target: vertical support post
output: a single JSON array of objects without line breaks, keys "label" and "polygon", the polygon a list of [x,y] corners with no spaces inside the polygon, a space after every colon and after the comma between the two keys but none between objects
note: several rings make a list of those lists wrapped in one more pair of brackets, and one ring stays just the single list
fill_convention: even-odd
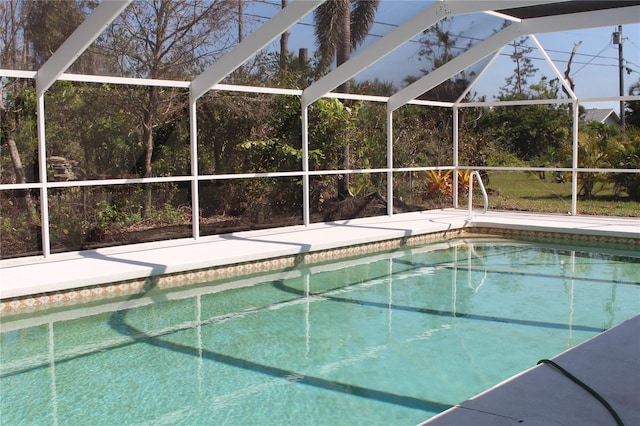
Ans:
[{"label": "vertical support post", "polygon": [[49,257],[51,253],[50,244],[50,228],[48,202],[46,146],[45,123],[45,113],[44,92],[37,94],[37,126],[38,148],[38,161],[39,179],[41,184],[40,188],[41,238],[42,249],[44,257]]},{"label": "vertical support post", "polygon": [[469,176],[468,191],[468,219],[471,220],[474,218],[473,209],[472,202],[473,204],[473,180],[474,176],[472,172]]},{"label": "vertical support post", "polygon": [[197,240],[200,238],[199,218],[199,185],[198,154],[197,145],[198,141],[197,134],[197,100],[190,97],[189,107],[190,127],[190,150],[191,172],[191,194],[192,224],[192,232],[193,238]]},{"label": "vertical support post", "polygon": [[[457,104],[455,104],[452,109],[453,113],[452,121],[453,155],[453,163],[454,167],[453,176],[453,207],[456,208],[459,206],[458,200],[459,195],[458,190],[458,176],[459,160],[458,156],[459,144],[459,109]],[[471,187],[471,178],[470,180],[470,189]]]},{"label": "vertical support post", "polygon": [[392,217],[394,208],[393,203],[394,194],[393,175],[393,112],[387,107],[387,214]]},{"label": "vertical support post", "polygon": [[301,117],[302,123],[302,159],[303,181],[303,223],[306,227],[310,225],[310,193],[309,170],[308,129],[309,122],[308,117],[308,106],[303,100],[302,105]]},{"label": "vertical support post", "polygon": [[574,99],[572,103],[573,115],[573,120],[572,135],[573,139],[572,160],[572,191],[571,214],[573,216],[577,215],[577,206],[578,184],[578,156],[579,124],[579,105],[577,99]]}]

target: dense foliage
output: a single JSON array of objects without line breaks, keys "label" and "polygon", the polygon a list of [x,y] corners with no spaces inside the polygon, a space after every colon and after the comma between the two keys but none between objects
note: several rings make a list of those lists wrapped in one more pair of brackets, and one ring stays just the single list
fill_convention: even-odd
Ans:
[{"label": "dense foliage", "polygon": [[[303,170],[301,100],[296,96],[256,94],[214,90],[197,101],[197,165],[191,164],[188,89],[58,81],[46,93],[46,177],[49,182],[109,181],[98,185],[64,185],[47,191],[52,251],[67,251],[115,244],[190,236],[192,188],[189,181],[140,183],[130,179],[188,176],[196,165],[199,175],[209,177],[199,183],[200,227],[203,235],[255,228],[302,223],[302,177],[285,175]],[[191,79],[229,48],[235,29],[228,1],[175,0],[171,2],[136,1],[73,65],[72,71],[154,78]],[[386,105],[376,102],[354,101],[346,102],[328,98],[317,101],[309,108],[309,170],[319,173],[311,178],[310,199],[312,222],[385,213],[387,174],[368,170],[387,168]],[[572,167],[572,115],[566,104],[531,104],[522,106],[461,109],[460,117],[459,163],[464,166],[533,166]],[[0,52],[4,68],[38,69],[95,6],[92,1],[63,2],[8,2],[0,3],[0,15],[8,31],[0,35]],[[34,183],[40,180],[35,88],[32,79],[0,78],[0,183]],[[453,114],[447,108],[406,105],[393,113],[393,167],[404,169],[453,165]],[[33,189],[0,191],[2,257],[40,253],[40,191]],[[578,167],[640,169],[640,139],[636,128],[627,131],[592,123],[580,124]],[[295,56],[262,52],[227,78],[227,82],[303,89],[322,73],[327,61],[301,63]],[[452,172],[401,171],[394,174],[395,206],[404,210],[451,206]],[[530,70],[519,44],[514,44],[514,60],[518,65],[497,100],[555,99],[559,94],[559,81],[544,78],[536,84],[527,84]],[[589,198],[613,191],[618,199],[640,200],[640,174],[628,172],[612,174],[580,173],[580,197]],[[441,26],[424,35],[422,55],[441,55],[430,61],[435,67],[449,59],[452,36]],[[424,99],[457,99],[470,81],[463,73],[426,94]],[[352,91],[388,95],[398,90],[390,82],[372,81],[351,82]],[[457,182],[460,193],[467,190],[468,175],[461,173]],[[637,105],[629,102],[629,125],[637,118]],[[276,176],[249,177],[251,173],[280,173]],[[565,181],[567,177],[558,172],[551,182]],[[437,40],[448,42],[442,50],[435,49]],[[420,77],[407,76],[407,84]],[[339,170],[359,170],[353,175]]]}]

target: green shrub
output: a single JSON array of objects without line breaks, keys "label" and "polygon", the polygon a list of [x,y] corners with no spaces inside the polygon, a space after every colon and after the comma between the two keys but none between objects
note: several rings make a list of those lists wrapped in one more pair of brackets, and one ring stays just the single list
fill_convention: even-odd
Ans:
[{"label": "green shrub", "polygon": [[[612,167],[623,169],[633,169],[640,170],[640,129],[636,128],[632,128],[623,133],[610,139],[614,147],[609,154],[610,159],[609,162]],[[625,191],[632,201],[640,201],[640,173],[616,173],[611,175],[611,180],[614,184],[617,191]]]}]

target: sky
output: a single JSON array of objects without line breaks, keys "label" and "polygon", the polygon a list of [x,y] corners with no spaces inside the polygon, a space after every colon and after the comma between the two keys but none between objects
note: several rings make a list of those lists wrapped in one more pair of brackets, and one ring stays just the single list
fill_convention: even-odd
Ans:
[{"label": "sky", "polygon": [[[617,29],[617,25],[592,29],[541,34],[535,35],[561,73],[565,71],[570,54],[576,43],[580,43],[572,63],[571,72],[576,84],[575,91],[579,98],[615,96],[619,95],[619,75],[618,46],[613,44],[612,35]],[[424,60],[419,60],[418,51],[420,47],[418,36],[356,76],[356,80],[378,79],[392,82],[400,88],[406,75],[421,75],[421,69],[429,68],[430,64]],[[374,24],[366,41],[353,55],[357,54],[380,38],[427,7],[432,2],[413,0],[382,0],[378,9]],[[623,26],[623,54],[625,71],[623,77],[626,95],[631,85],[640,81],[640,16],[637,24]],[[451,27],[452,33],[461,33],[460,44],[485,38],[501,26],[502,20],[484,13],[454,18]],[[509,56],[510,51],[506,49],[475,84],[474,91],[490,100],[497,95],[500,87],[505,85],[505,79],[513,74],[514,65]],[[300,47],[308,48],[311,57],[315,48],[311,14],[290,30],[289,50],[296,53]],[[254,21],[260,21],[260,16],[273,15],[280,9],[280,0],[269,0],[245,12],[256,15]],[[538,50],[534,49],[530,55],[534,65],[540,70],[532,83],[537,82],[542,75],[552,78],[556,75]],[[607,101],[600,103],[585,103],[586,108],[610,108],[619,109],[619,103]]]}]

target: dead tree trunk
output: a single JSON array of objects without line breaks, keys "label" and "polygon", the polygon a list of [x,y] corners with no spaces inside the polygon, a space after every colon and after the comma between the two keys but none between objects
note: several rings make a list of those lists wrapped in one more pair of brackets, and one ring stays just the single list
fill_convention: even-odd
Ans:
[{"label": "dead tree trunk", "polygon": [[[0,86],[0,126],[3,139],[6,143],[8,148],[14,171],[16,183],[22,184],[26,183],[26,176],[15,140],[13,135],[13,131],[16,126],[16,119],[11,120],[10,115],[3,103],[3,96],[2,89]],[[33,201],[27,189],[17,191],[18,195],[17,199],[21,209],[28,213],[32,222],[37,216]]]},{"label": "dead tree trunk", "polygon": [[[570,56],[564,75],[566,81],[569,85],[572,92],[575,88],[575,82],[572,76],[570,75],[571,65],[577,49],[582,42],[580,41],[575,43]],[[566,88],[563,85],[562,88],[563,92],[569,97],[570,95]]]}]

